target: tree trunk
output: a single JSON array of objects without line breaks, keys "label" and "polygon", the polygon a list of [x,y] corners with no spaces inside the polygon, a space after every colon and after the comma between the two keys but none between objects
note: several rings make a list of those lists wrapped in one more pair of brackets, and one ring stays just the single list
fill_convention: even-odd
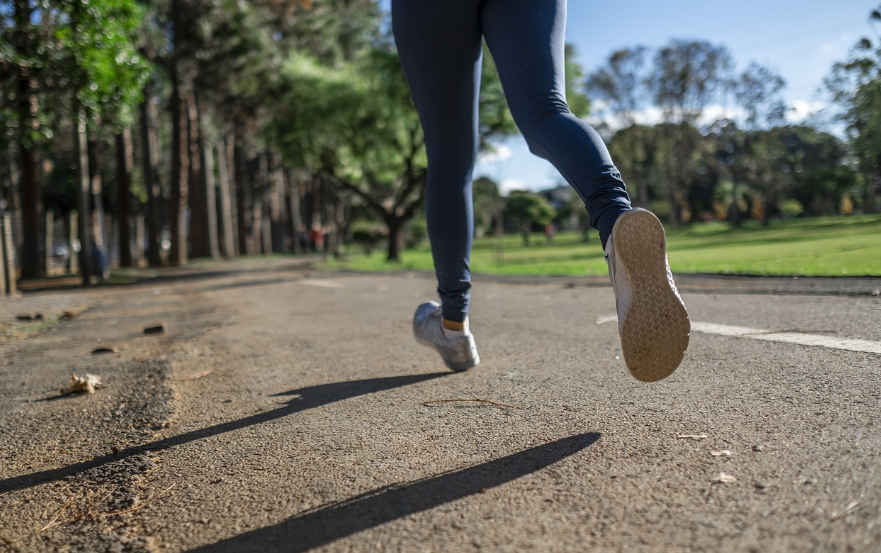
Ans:
[{"label": "tree trunk", "polygon": [[117,209],[119,236],[119,263],[121,267],[129,267],[133,265],[133,260],[131,246],[131,177],[133,165],[132,140],[131,129],[127,128],[120,133],[116,135],[117,173]]},{"label": "tree trunk", "polygon": [[4,280],[3,286],[0,290],[0,296],[5,292],[8,296],[16,296],[15,249],[12,237],[13,229],[12,216],[3,213],[0,217],[0,248],[0,274],[3,274]]},{"label": "tree trunk", "polygon": [[45,244],[44,249],[44,258],[45,274],[51,276],[52,257],[54,240],[54,210],[48,209],[45,213],[45,223],[44,240]]},{"label": "tree trunk", "polygon": [[301,235],[305,232],[305,228],[303,224],[301,211],[300,178],[292,169],[286,172],[286,177],[289,194],[288,202],[290,230],[292,237],[292,251],[295,253],[303,253],[303,245],[301,241]]},{"label": "tree trunk", "polygon": [[[69,253],[67,271],[71,274],[75,274],[79,272],[78,253],[74,246],[79,240],[78,228],[79,212],[74,210],[68,214],[67,221],[67,241],[69,249]],[[77,189],[77,196],[79,204],[79,189]],[[76,121],[73,125],[76,126]]]},{"label": "tree trunk", "polygon": [[251,226],[251,211],[247,201],[247,183],[248,183],[246,162],[240,136],[236,133],[234,144],[233,160],[234,168],[233,174],[235,178],[236,204],[236,213],[238,234],[237,239],[238,249],[237,254],[242,255],[248,255],[252,253],[250,246],[249,230]]},{"label": "tree trunk", "polygon": [[[875,174],[866,173],[863,195],[864,212],[868,214],[876,213],[878,211],[877,206],[877,192],[876,190],[879,185],[879,176]],[[881,158],[877,161],[881,162]]]},{"label": "tree trunk", "polygon": [[[28,67],[22,66],[18,68],[17,82],[18,100],[17,106],[19,158],[19,185],[22,214],[22,226],[20,262],[21,270],[21,278],[38,278],[43,275],[42,266],[42,249],[40,217],[41,213],[41,200],[36,148],[33,135],[39,127],[37,116],[37,102],[34,83]],[[29,1],[15,0],[13,8],[13,18],[14,24],[12,37],[15,51],[25,61],[33,54],[34,46],[31,42],[29,30],[34,9]]]},{"label": "tree trunk", "polygon": [[233,251],[236,256],[240,254],[239,246],[238,205],[237,191],[238,187],[238,178],[236,174],[235,155],[235,136],[234,132],[228,133],[224,144],[226,169],[229,181],[228,185],[230,206],[230,225],[232,232]]},{"label": "tree trunk", "polygon": [[222,140],[216,145],[218,176],[218,188],[219,194],[218,198],[220,217],[220,248],[225,258],[230,259],[235,258],[235,240],[233,219],[232,196],[230,188],[229,169],[227,154],[226,141]]},{"label": "tree trunk", "polygon": [[250,209],[249,241],[248,252],[251,255],[260,255],[263,251],[263,240],[264,200],[263,185],[262,156],[259,155],[248,162],[248,180],[249,184],[248,188],[251,196]]},{"label": "tree trunk", "polygon": [[212,147],[205,147],[204,142],[200,140],[200,148],[203,153],[202,165],[205,185],[207,218],[207,228],[210,256],[215,260],[220,259],[220,252],[218,236],[217,205],[215,177],[215,161]]},{"label": "tree trunk", "polygon": [[341,197],[337,195],[335,203],[335,221],[332,240],[332,251],[335,258],[340,258],[342,254],[342,246],[346,235],[348,231],[348,227],[350,204],[347,197]]},{"label": "tree trunk", "polygon": [[142,159],[142,168],[144,183],[147,194],[146,216],[147,228],[147,245],[146,249],[148,264],[152,267],[162,266],[161,247],[161,236],[162,224],[160,216],[161,190],[156,171],[158,151],[158,141],[156,128],[153,123],[155,119],[152,101],[152,90],[149,84],[144,89],[144,99],[140,106],[140,116]]},{"label": "tree trunk", "polygon": [[732,202],[729,214],[730,224],[735,227],[740,227],[742,223],[740,214],[738,198],[739,191],[738,182],[738,173],[732,170]]},{"label": "tree trunk", "polygon": [[[7,231],[7,221],[11,222],[11,218],[4,212],[0,210],[0,297],[7,295],[12,295],[11,290],[7,293],[7,281],[14,282],[14,269],[11,271],[7,271],[8,262],[7,261],[7,254],[5,244],[4,235]],[[10,277],[7,277],[7,272],[10,272]]]},{"label": "tree trunk", "polygon": [[403,248],[403,230],[406,222],[403,218],[392,215],[388,215],[385,222],[388,228],[388,249],[387,262],[401,262],[400,254]]},{"label": "tree trunk", "polygon": [[91,286],[92,266],[91,262],[92,252],[92,246],[90,233],[91,203],[86,116],[82,107],[77,105],[74,111],[74,144],[77,169],[78,192],[77,197],[77,209],[79,217],[77,228],[80,246],[79,255],[79,266],[83,286]]},{"label": "tree trunk", "polygon": [[283,253],[286,251],[285,244],[285,227],[283,215],[284,213],[284,188],[283,176],[281,167],[277,166],[277,159],[270,170],[270,209],[272,253]]},{"label": "tree trunk", "polygon": [[[304,182],[304,193],[302,199],[303,199],[305,226],[306,232],[309,233],[313,227],[315,223],[314,196],[316,188],[317,177],[312,173]],[[311,242],[307,244],[307,249],[311,249]]]},{"label": "tree trunk", "polygon": [[97,139],[89,139],[87,148],[88,154],[90,187],[92,207],[92,216],[89,229],[94,250],[92,254],[93,266],[93,273],[105,280],[107,276],[109,245],[107,228],[104,208],[102,179],[100,169],[100,145]]},{"label": "tree trunk", "polygon": [[143,214],[138,214],[135,216],[134,235],[134,240],[135,247],[132,253],[134,266],[143,266],[144,254],[143,246],[146,241],[145,222],[145,218]]},{"label": "tree trunk", "polygon": [[[23,136],[19,141],[19,162],[20,172],[19,185],[22,213],[22,230],[20,263],[22,279],[38,278],[44,275],[42,264],[42,245],[40,218],[42,205],[37,156],[37,152],[30,136]],[[38,128],[37,116],[37,100],[33,90],[32,80],[28,77],[24,77],[19,80],[19,95],[18,116],[20,133],[29,134]]]},{"label": "tree trunk", "polygon": [[268,254],[273,252],[271,208],[272,196],[269,167],[269,156],[268,152],[264,152],[259,157],[259,166],[258,182],[259,189],[257,192],[260,198],[260,209],[259,213],[260,221],[259,229],[260,233],[260,239],[257,244],[259,253]]},{"label": "tree trunk", "polygon": [[[187,98],[187,114],[189,169],[188,173],[189,238],[188,258],[213,257],[211,220],[213,189],[209,195],[207,175],[207,171],[203,166],[202,152],[203,148],[200,129],[199,109],[194,93],[188,93]],[[213,234],[216,250],[216,229]]]},{"label": "tree trunk", "polygon": [[171,72],[172,88],[170,107],[172,122],[172,145],[171,184],[170,188],[171,202],[170,210],[171,218],[171,244],[169,260],[172,265],[185,265],[187,257],[187,218],[188,192],[189,160],[187,113],[187,102],[185,93],[182,89],[177,67],[173,67]]}]

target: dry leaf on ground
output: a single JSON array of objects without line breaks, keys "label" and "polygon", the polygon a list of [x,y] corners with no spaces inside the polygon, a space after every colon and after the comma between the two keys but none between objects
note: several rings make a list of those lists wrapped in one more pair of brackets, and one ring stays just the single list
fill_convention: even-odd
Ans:
[{"label": "dry leaf on ground", "polygon": [[63,390],[63,393],[79,393],[84,392],[92,395],[97,390],[106,386],[101,381],[99,376],[88,373],[81,377],[71,373],[71,383],[69,387]]}]

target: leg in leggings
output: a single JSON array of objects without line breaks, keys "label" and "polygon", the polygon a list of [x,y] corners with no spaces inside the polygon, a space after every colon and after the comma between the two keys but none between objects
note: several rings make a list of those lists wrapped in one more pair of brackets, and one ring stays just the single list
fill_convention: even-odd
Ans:
[{"label": "leg in leggings", "polygon": [[393,0],[393,28],[399,53],[423,127],[428,159],[428,178],[426,194],[426,218],[444,317],[448,321],[463,322],[468,310],[470,286],[469,261],[473,228],[471,187],[473,167],[477,152],[478,101],[482,47],[482,37],[479,25],[479,0]]},{"label": "leg in leggings", "polygon": [[477,114],[481,56],[481,40],[484,35],[496,63],[513,116],[533,152],[551,161],[586,203],[592,227],[599,229],[604,244],[618,215],[631,207],[623,183],[605,147],[593,129],[571,114],[565,102],[564,65],[565,0],[393,0],[393,27],[398,49],[425,134],[428,162],[426,209],[428,228],[445,319],[461,323],[467,315],[470,287],[469,261],[473,228],[471,196],[472,171],[477,151]]},{"label": "leg in leggings", "polygon": [[591,226],[598,230],[604,246],[618,215],[631,208],[624,184],[605,145],[594,129],[571,113],[565,101],[564,51],[565,41],[566,0],[482,0],[481,5],[482,30],[497,66],[508,103],[517,124],[533,153],[550,161],[579,195],[587,208]]}]

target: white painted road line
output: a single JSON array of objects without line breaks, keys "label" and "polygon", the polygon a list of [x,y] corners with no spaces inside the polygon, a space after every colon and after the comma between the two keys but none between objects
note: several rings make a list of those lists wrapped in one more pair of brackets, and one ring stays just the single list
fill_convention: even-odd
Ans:
[{"label": "white painted road line", "polygon": [[[801,345],[851,351],[881,354],[881,342],[793,332],[781,332],[772,330],[751,328],[742,326],[693,321],[691,325],[692,331],[710,334],[771,342],[790,343]],[[596,324],[602,324],[618,320],[616,315],[602,315],[597,318]]]},{"label": "white painted road line", "polygon": [[842,338],[793,332],[777,332],[770,330],[757,329],[739,326],[700,322],[692,322],[692,330],[710,334],[739,337],[756,340],[798,344],[808,346],[822,347],[834,349],[881,354],[881,342],[875,342],[866,340]]}]

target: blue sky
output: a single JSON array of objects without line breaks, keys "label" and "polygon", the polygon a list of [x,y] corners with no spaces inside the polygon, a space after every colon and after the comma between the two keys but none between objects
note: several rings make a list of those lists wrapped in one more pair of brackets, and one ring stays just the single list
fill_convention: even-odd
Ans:
[{"label": "blue sky", "polygon": [[[874,30],[868,23],[868,16],[873,9],[881,7],[881,0],[739,0],[735,2],[714,2],[706,0],[624,0],[605,2],[590,0],[569,0],[567,38],[577,49],[577,60],[588,73],[601,66],[612,52],[618,49],[640,45],[656,48],[674,38],[699,39],[726,46],[741,69],[753,60],[774,69],[786,80],[785,100],[801,113],[822,107],[824,97],[817,90],[834,62],[845,60],[854,45],[863,35],[878,41],[881,27],[876,24]],[[562,182],[550,164],[530,154],[519,136],[504,142],[496,155],[479,162],[475,176],[485,175],[505,184],[503,188],[545,188]],[[388,7],[388,0],[382,0],[383,7]]]}]

